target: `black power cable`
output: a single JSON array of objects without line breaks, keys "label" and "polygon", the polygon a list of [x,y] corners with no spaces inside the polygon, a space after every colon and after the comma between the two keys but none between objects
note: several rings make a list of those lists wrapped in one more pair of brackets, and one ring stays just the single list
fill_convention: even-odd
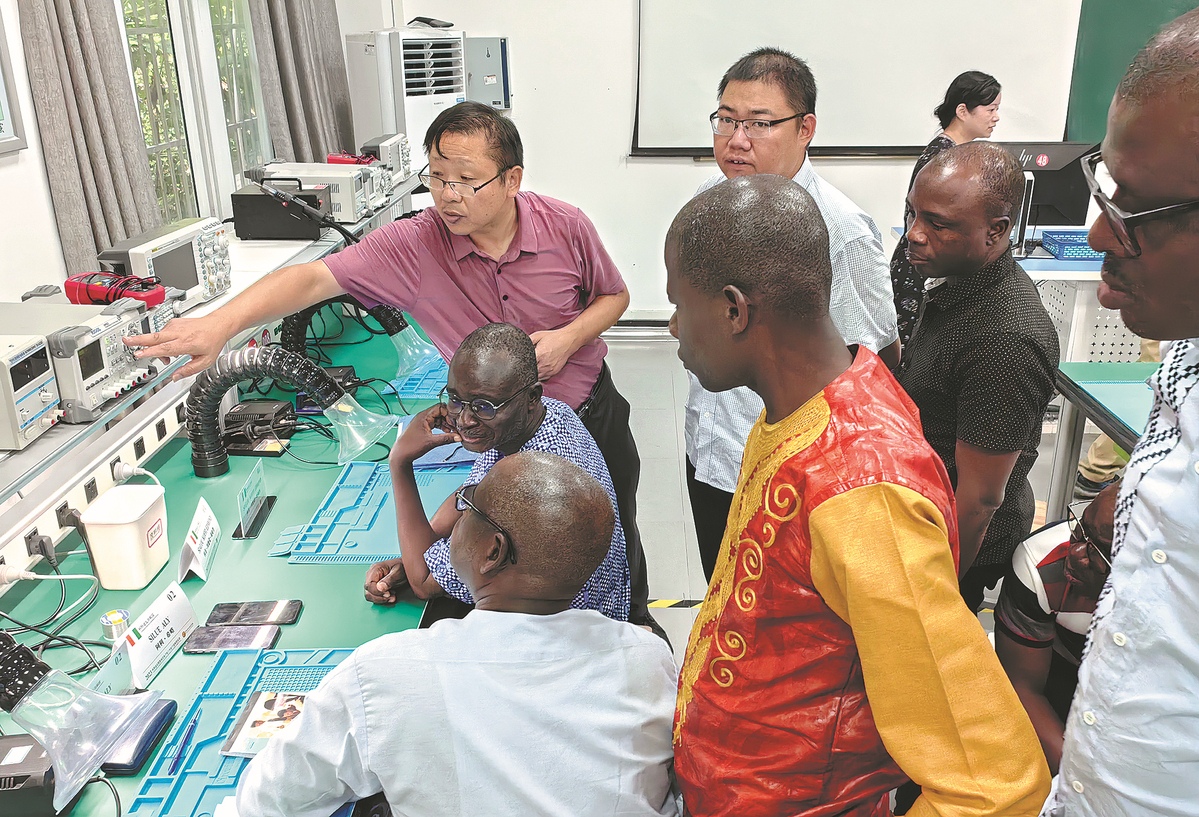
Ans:
[{"label": "black power cable", "polygon": [[85,785],[89,785],[93,783],[103,783],[110,791],[114,800],[116,809],[116,817],[122,817],[123,813],[122,804],[117,790],[112,782],[104,776],[96,776],[89,779]]}]

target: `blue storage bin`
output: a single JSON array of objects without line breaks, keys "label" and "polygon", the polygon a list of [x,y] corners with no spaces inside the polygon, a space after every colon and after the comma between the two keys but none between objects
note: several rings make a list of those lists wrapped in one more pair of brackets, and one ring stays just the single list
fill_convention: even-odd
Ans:
[{"label": "blue storage bin", "polygon": [[1087,243],[1087,230],[1061,230],[1057,231],[1043,231],[1041,235],[1042,246],[1058,260],[1089,260],[1102,258],[1103,254],[1092,250]]}]

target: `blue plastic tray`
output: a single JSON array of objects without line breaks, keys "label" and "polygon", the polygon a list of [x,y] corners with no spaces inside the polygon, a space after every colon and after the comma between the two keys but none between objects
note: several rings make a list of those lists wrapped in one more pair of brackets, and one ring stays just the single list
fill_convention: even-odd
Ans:
[{"label": "blue plastic tray", "polygon": [[1087,260],[1103,258],[1102,254],[1091,249],[1087,242],[1088,230],[1060,230],[1052,231],[1048,230],[1041,233],[1042,246],[1056,258],[1060,260]]},{"label": "blue plastic tray", "polygon": [[[351,649],[321,649],[317,650],[229,650],[219,653],[211,670],[150,765],[139,792],[126,812],[131,817],[187,817],[213,813],[219,803],[235,793],[240,776],[249,762],[247,758],[221,756],[220,750],[236,723],[241,710],[256,691],[282,691],[305,692],[315,689],[328,672],[351,653]],[[169,772],[181,748],[186,753],[172,776]],[[193,720],[197,723],[185,747],[180,746]],[[336,814],[349,813],[351,806],[340,809]]]},{"label": "blue plastic tray", "polygon": [[448,375],[448,363],[439,358],[429,363],[411,374],[403,380],[392,380],[389,387],[384,387],[384,393],[390,391],[394,393],[401,399],[436,399],[446,383]]},{"label": "blue plastic tray", "polygon": [[[282,555],[284,546],[290,544],[289,563],[332,563],[369,564],[384,558],[399,555],[391,477],[387,463],[352,462],[346,466],[318,508],[311,522],[305,526],[284,530],[271,554]],[[463,482],[468,471],[460,468],[448,471],[417,470],[416,478],[424,510],[429,517]]]}]

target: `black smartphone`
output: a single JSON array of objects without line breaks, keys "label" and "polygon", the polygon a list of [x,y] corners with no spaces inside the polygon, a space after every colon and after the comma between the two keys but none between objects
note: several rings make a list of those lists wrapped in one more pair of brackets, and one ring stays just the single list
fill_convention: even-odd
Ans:
[{"label": "black smartphone", "polygon": [[245,625],[273,624],[280,625],[291,624],[296,621],[302,608],[302,600],[277,600],[234,603],[220,603],[214,606],[204,626]]},{"label": "black smartphone", "polygon": [[280,633],[279,627],[273,624],[253,626],[208,626],[197,628],[186,640],[182,649],[185,654],[212,653],[227,649],[249,648],[254,649],[270,649],[276,642]]}]

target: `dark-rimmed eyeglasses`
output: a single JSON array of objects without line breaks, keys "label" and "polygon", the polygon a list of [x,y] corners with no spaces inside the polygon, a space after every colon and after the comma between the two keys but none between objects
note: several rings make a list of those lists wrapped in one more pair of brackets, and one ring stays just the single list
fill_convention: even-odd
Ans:
[{"label": "dark-rimmed eyeglasses", "polygon": [[1110,560],[1088,534],[1081,522],[1082,511],[1089,502],[1073,504],[1067,507],[1067,521],[1070,533],[1070,542],[1076,544],[1086,543],[1087,553],[1089,561],[1101,563],[1105,571],[1110,571],[1111,567]]},{"label": "dark-rimmed eyeglasses", "polygon": [[500,403],[493,403],[487,399],[477,398],[466,402],[452,392],[448,391],[448,386],[443,387],[439,395],[439,402],[445,405],[449,414],[455,416],[460,415],[464,409],[469,408],[472,414],[480,420],[491,420],[495,418],[500,409],[510,403],[523,393],[537,384],[540,381],[534,380]]},{"label": "dark-rimmed eyeglasses", "polygon": [[427,164],[425,168],[418,176],[419,180],[429,189],[432,194],[438,194],[448,187],[459,198],[473,198],[477,192],[501,177],[508,168],[502,169],[495,176],[479,185],[472,185],[463,181],[448,181],[439,177],[433,176],[428,173],[429,166]]},{"label": "dark-rimmed eyeglasses", "polygon": [[713,133],[720,136],[729,137],[733,136],[739,125],[749,139],[765,137],[770,133],[772,127],[807,115],[800,113],[787,117],[773,120],[755,118],[740,120],[724,115],[718,111],[711,114],[709,118]]},{"label": "dark-rimmed eyeglasses", "polygon": [[1199,208],[1199,199],[1174,204],[1130,214],[1112,202],[1108,194],[1102,188],[1100,177],[1111,178],[1104,167],[1104,172],[1099,172],[1099,165],[1103,163],[1102,153],[1097,151],[1081,158],[1085,178],[1092,196],[1105,216],[1116,238],[1129,257],[1137,257],[1141,255],[1142,250],[1135,234],[1135,227],[1152,220]]},{"label": "dark-rimmed eyeglasses", "polygon": [[460,512],[464,512],[469,509],[479,516],[504,536],[508,543],[508,561],[515,565],[517,561],[516,549],[513,538],[510,533],[476,505],[473,500],[474,495],[477,484],[471,484],[462,486],[455,494],[455,507]]}]

